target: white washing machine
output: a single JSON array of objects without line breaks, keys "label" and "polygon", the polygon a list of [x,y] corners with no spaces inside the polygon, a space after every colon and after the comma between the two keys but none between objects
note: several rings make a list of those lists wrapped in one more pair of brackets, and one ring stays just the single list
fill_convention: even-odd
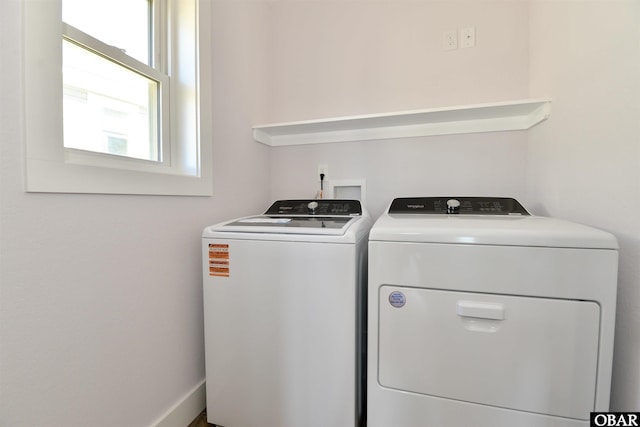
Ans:
[{"label": "white washing machine", "polygon": [[360,425],[364,417],[362,376],[366,360],[363,339],[366,282],[367,238],[372,222],[357,200],[284,200],[275,202],[264,215],[242,218],[205,228],[203,235],[204,297],[207,411],[208,422],[225,427],[351,427]]},{"label": "white washing machine", "polygon": [[607,411],[609,406],[614,332],[618,255],[616,240],[611,234],[575,223],[530,215],[516,200],[504,198],[397,198],[371,228],[369,249],[368,398],[368,427],[465,427],[588,426],[590,411]]}]

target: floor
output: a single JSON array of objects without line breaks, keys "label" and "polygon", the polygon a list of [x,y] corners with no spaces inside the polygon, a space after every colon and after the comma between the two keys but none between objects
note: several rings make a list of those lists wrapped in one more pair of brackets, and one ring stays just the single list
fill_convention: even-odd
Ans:
[{"label": "floor", "polygon": [[212,427],[215,425],[207,423],[206,410],[206,408],[200,415],[190,423],[188,427]]}]

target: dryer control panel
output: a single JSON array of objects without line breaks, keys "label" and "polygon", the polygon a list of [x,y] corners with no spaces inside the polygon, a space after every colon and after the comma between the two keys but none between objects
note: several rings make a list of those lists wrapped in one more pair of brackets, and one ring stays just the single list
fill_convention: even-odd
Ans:
[{"label": "dryer control panel", "polygon": [[428,197],[406,198],[397,198],[392,201],[388,214],[448,214],[473,215],[530,215],[528,211],[516,200],[512,198],[480,197],[453,197]]}]

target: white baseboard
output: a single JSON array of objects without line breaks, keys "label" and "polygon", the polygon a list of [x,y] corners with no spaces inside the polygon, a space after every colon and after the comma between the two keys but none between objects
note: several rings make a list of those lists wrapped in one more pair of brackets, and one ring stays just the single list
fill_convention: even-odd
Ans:
[{"label": "white baseboard", "polygon": [[186,396],[173,407],[152,426],[154,427],[186,427],[206,408],[206,401],[205,380],[203,379],[196,387],[186,394]]}]

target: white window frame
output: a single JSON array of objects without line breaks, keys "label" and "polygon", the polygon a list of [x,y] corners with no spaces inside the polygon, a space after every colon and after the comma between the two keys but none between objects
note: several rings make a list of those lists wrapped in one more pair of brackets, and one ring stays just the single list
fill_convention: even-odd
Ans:
[{"label": "white window frame", "polygon": [[77,36],[73,28],[61,22],[61,0],[23,0],[24,42],[25,136],[26,192],[137,194],[211,196],[212,192],[212,159],[211,120],[200,120],[211,115],[211,71],[210,67],[211,37],[209,26],[211,8],[209,0],[156,0],[164,3],[163,7],[154,8],[154,13],[167,14],[155,20],[169,23],[164,31],[154,32],[154,43],[167,42],[169,47],[167,57],[153,57],[154,63],[159,63],[169,76],[170,101],[161,108],[169,110],[170,127],[164,127],[162,134],[170,139],[169,151],[163,154],[164,162],[154,162],[66,148],[63,143],[62,98],[62,39],[65,34]]}]

